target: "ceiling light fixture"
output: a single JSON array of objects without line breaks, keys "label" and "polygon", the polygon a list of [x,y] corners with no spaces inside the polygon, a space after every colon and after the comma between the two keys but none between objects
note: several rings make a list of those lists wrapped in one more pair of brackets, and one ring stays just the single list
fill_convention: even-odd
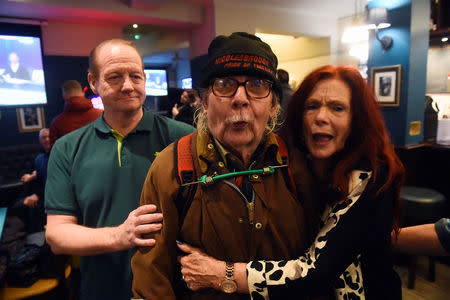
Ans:
[{"label": "ceiling light fixture", "polygon": [[351,25],[353,26],[347,28],[344,32],[341,39],[342,43],[357,43],[361,42],[368,41],[369,38],[368,29],[361,25]]},{"label": "ceiling light fixture", "polygon": [[366,43],[359,43],[361,44],[356,44],[352,45],[349,51],[349,55],[353,57],[355,57],[359,59],[361,63],[366,63],[368,59],[369,50],[368,48],[368,44]]},{"label": "ceiling light fixture", "polygon": [[363,20],[362,14],[359,13],[358,6],[358,0],[355,0],[355,12],[352,19],[350,26],[345,29],[341,39],[341,43],[357,43],[364,42],[368,41],[369,37],[367,27]]}]

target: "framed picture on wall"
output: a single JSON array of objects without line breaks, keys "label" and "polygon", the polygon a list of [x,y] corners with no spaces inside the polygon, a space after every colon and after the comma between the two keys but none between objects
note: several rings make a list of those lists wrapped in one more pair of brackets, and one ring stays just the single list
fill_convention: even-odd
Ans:
[{"label": "framed picture on wall", "polygon": [[45,127],[45,121],[44,112],[42,107],[33,107],[29,107],[19,108],[16,109],[17,115],[18,124],[19,132],[29,132],[38,131]]},{"label": "framed picture on wall", "polygon": [[371,84],[380,106],[385,106],[398,107],[400,104],[401,76],[401,65],[392,65],[394,66],[373,67],[371,70]]}]

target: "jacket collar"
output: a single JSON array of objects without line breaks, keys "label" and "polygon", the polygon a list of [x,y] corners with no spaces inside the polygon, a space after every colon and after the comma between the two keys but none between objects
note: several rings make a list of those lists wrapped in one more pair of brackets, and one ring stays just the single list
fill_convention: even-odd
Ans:
[{"label": "jacket collar", "polygon": [[[211,173],[215,171],[221,174],[227,172],[226,168],[221,167],[217,167],[218,163],[222,162],[225,166],[227,161],[223,161],[226,155],[230,155],[227,149],[223,147],[222,154],[209,132],[198,131],[196,142],[197,157],[202,175],[208,172],[208,168]],[[273,133],[269,133],[256,150],[259,155],[255,155],[258,157],[252,157],[252,161],[255,161],[255,166],[260,167],[265,167],[267,166],[262,164],[282,165],[282,160],[278,150],[278,145],[275,137]]]}]

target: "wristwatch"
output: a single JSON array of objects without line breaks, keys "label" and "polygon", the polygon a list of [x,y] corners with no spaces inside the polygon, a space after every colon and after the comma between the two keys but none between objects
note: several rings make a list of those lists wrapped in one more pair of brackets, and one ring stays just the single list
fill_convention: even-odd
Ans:
[{"label": "wristwatch", "polygon": [[226,262],[226,266],[225,270],[226,272],[225,277],[220,286],[222,291],[229,294],[234,293],[237,289],[237,285],[234,279],[234,263]]}]

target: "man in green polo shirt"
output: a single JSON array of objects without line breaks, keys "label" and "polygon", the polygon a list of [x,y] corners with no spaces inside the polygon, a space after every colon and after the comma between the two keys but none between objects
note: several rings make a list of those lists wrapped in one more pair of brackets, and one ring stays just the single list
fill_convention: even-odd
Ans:
[{"label": "man in green polo shirt", "polygon": [[156,242],[152,239],[143,239],[141,235],[160,229],[162,216],[158,214],[152,214],[157,209],[152,205],[139,206],[139,202],[142,186],[151,163],[159,152],[173,141],[193,131],[191,126],[145,111],[142,107],[145,97],[145,77],[142,58],[131,42],[117,39],[103,42],[91,51],[88,79],[91,89],[101,97],[105,108],[102,116],[95,121],[61,138],[55,143],[50,156],[45,196],[46,211],[48,215],[46,237],[53,251],[58,254],[81,255],[81,299],[130,299],[132,277],[130,261],[136,246],[152,246]]}]

